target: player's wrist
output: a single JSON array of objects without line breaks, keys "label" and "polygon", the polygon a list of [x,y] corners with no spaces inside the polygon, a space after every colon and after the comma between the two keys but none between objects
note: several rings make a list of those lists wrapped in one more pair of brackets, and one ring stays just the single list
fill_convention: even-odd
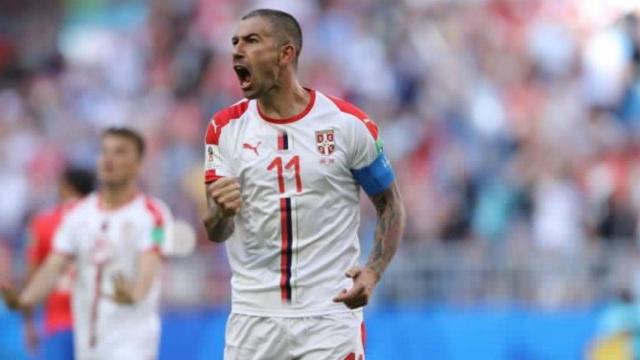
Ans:
[{"label": "player's wrist", "polygon": [[204,220],[205,225],[207,228],[211,228],[215,227],[221,222],[225,220],[225,219],[230,216],[224,214],[224,211],[217,205],[215,205],[211,206],[216,208],[214,209],[210,209],[209,213],[207,215]]},{"label": "player's wrist", "polygon": [[381,276],[381,272],[377,270],[373,267],[369,265],[366,265],[363,270],[364,271],[370,274],[374,279],[376,284],[380,281]]}]

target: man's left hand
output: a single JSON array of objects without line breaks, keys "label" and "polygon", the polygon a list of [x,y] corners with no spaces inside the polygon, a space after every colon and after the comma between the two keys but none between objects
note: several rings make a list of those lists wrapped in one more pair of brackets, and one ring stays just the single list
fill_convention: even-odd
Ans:
[{"label": "man's left hand", "polygon": [[379,279],[379,274],[374,270],[366,266],[364,267],[355,267],[349,270],[345,275],[348,277],[353,279],[353,286],[350,290],[345,289],[332,300],[335,302],[341,302],[351,309],[354,309],[362,307],[368,304],[370,298],[374,288]]},{"label": "man's left hand", "polygon": [[135,301],[132,289],[133,287],[130,282],[125,279],[121,274],[118,274],[113,277],[114,293],[112,299],[117,303],[123,305],[132,305]]}]

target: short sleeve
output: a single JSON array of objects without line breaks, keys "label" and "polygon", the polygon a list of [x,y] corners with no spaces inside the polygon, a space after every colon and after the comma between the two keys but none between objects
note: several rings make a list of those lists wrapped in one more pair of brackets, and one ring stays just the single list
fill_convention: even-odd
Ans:
[{"label": "short sleeve", "polygon": [[215,119],[208,124],[205,140],[205,150],[204,179],[205,183],[210,183],[222,177],[230,176],[229,166],[227,161],[221,151],[219,143],[220,129],[216,126]]},{"label": "short sleeve", "polygon": [[158,200],[148,197],[144,200],[146,209],[149,214],[148,221],[144,223],[141,236],[138,237],[137,248],[138,252],[154,251],[162,254],[167,242],[172,240],[170,237],[173,232],[173,216],[170,210],[165,204]]},{"label": "short sleeve", "polygon": [[378,129],[376,124],[371,119],[366,118],[363,120],[357,120],[353,122],[352,146],[353,152],[352,154],[350,168],[354,170],[360,169],[372,164],[383,150],[382,142],[378,137]]},{"label": "short sleeve", "polygon": [[354,119],[351,139],[352,143],[352,150],[350,166],[351,172],[358,183],[365,191],[370,196],[375,195],[387,189],[391,184],[395,177],[391,166],[383,150],[383,144],[381,139],[379,138],[377,125],[370,119],[364,116],[360,119]]},{"label": "short sleeve", "polygon": [[60,225],[57,229],[54,234],[53,241],[53,251],[56,252],[68,255],[75,255],[77,251],[77,240],[73,230],[73,216],[65,216],[61,221]]}]

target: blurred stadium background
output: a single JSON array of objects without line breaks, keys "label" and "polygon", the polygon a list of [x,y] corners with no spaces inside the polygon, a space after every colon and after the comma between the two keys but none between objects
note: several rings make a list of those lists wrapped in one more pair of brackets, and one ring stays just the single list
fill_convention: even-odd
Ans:
[{"label": "blurred stadium background", "polygon": [[[640,157],[640,5],[634,0],[330,0],[304,1],[159,0],[1,0],[0,9],[0,281],[21,282],[25,270],[25,224],[33,213],[55,202],[55,180],[66,162],[93,168],[99,130],[107,125],[126,124],[142,130],[150,146],[143,183],[146,190],[170,203],[175,214],[199,227],[198,251],[189,258],[169,260],[164,276],[164,329],[161,359],[220,359],[229,297],[229,272],[223,248],[207,243],[199,224],[203,205],[202,165],[204,127],[214,111],[242,97],[230,64],[230,35],[238,16],[255,7],[274,7],[292,12],[302,23],[305,39],[300,71],[306,85],[353,101],[377,121],[404,193],[409,218],[405,241],[367,308],[368,359],[577,359],[615,347],[619,338],[630,347],[640,332],[640,309],[633,298],[640,294]],[[0,306],[0,359],[25,359],[19,318]],[[362,234],[364,253],[368,253],[375,220],[373,208],[363,199]]]}]

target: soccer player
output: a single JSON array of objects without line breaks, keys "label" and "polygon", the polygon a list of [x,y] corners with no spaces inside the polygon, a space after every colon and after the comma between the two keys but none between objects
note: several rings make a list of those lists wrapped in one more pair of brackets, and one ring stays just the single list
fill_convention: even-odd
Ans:
[{"label": "soccer player", "polygon": [[[376,124],[361,110],[348,102],[301,86],[295,73],[302,45],[301,29],[295,18],[281,11],[261,9],[252,11],[241,19],[231,40],[233,47],[233,66],[246,99],[216,113],[207,128],[205,140],[205,176],[208,210],[204,222],[210,241],[225,242],[232,273],[232,307],[226,328],[225,359],[364,359],[362,307],[366,305],[376,284],[395,253],[403,231],[405,215],[392,169],[383,151]],[[377,209],[377,223],[373,249],[365,266],[358,266],[359,191],[361,187],[368,195]]]},{"label": "soccer player", "polygon": [[[94,173],[79,168],[69,167],[64,170],[58,185],[59,205],[35,215],[29,226],[29,233],[30,241],[27,260],[28,264],[28,278],[30,279],[51,252],[53,235],[57,229],[64,215],[83,197],[89,194],[94,188]],[[53,291],[47,299],[44,313],[45,335],[41,350],[41,359],[73,359],[72,320],[70,298],[70,292],[73,282],[74,270],[71,265],[61,277]],[[31,311],[25,313],[25,329],[26,341],[30,349],[34,350],[38,347],[39,340]]]},{"label": "soccer player", "polygon": [[3,295],[9,307],[17,309],[29,309],[44,299],[54,286],[66,267],[73,262],[77,271],[76,281],[72,293],[72,305],[74,325],[74,346],[76,359],[153,359],[157,357],[160,328],[158,310],[160,290],[159,275],[161,264],[161,248],[166,234],[171,234],[172,217],[167,207],[159,201],[143,194],[138,190],[137,179],[141,168],[145,142],[137,132],[126,128],[108,128],[102,135],[97,170],[100,186],[98,191],[91,194],[77,204],[67,213],[54,237],[53,251],[24,290],[17,296],[11,289],[3,288]]}]

